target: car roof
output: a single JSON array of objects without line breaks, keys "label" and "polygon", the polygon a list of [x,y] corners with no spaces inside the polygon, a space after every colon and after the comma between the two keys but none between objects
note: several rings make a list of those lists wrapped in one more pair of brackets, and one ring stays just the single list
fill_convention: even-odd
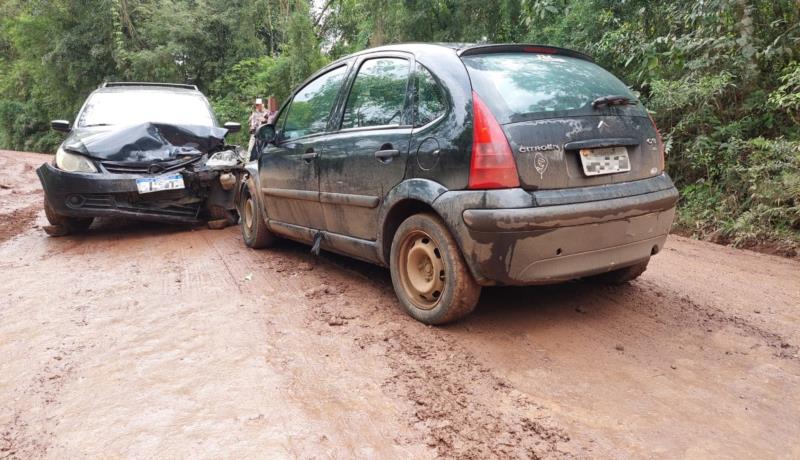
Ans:
[{"label": "car roof", "polygon": [[198,90],[197,86],[193,84],[167,83],[163,82],[110,82],[106,81],[100,86],[104,88],[113,87],[146,87],[165,88]]},{"label": "car roof", "polygon": [[165,83],[143,82],[103,82],[94,92],[108,93],[113,92],[144,91],[154,91],[176,93],[203,94],[199,90],[196,85]]},{"label": "car roof", "polygon": [[564,55],[594,62],[590,56],[570,49],[547,45],[507,43],[503,44],[484,44],[453,42],[408,42],[380,46],[366,49],[344,56],[328,64],[310,75],[293,89],[286,101],[281,106],[281,110],[301,88],[305,87],[308,83],[334,68],[344,63],[360,56],[378,52],[403,52],[418,55],[428,53],[432,54],[444,52],[450,52],[459,57],[463,56],[517,51],[526,52]]},{"label": "car roof", "polygon": [[435,42],[431,43],[417,42],[408,42],[381,46],[367,49],[345,56],[337,60],[333,64],[366,54],[384,51],[402,51],[416,53],[437,48],[451,50],[459,56],[519,51],[549,54],[557,54],[593,61],[591,57],[583,53],[567,48],[546,45],[523,43],[508,43],[486,44],[454,42]]}]

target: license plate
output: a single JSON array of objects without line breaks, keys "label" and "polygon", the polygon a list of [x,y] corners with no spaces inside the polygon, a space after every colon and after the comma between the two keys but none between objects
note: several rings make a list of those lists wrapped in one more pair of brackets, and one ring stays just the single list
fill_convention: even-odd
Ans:
[{"label": "license plate", "polygon": [[583,170],[585,175],[592,176],[630,171],[631,167],[628,153],[626,147],[611,147],[609,148],[587,149],[582,149],[579,151]]},{"label": "license plate", "polygon": [[137,178],[136,183],[139,194],[151,193],[160,191],[182,189],[186,188],[182,176],[179,174],[174,174],[172,175],[148,178]]}]

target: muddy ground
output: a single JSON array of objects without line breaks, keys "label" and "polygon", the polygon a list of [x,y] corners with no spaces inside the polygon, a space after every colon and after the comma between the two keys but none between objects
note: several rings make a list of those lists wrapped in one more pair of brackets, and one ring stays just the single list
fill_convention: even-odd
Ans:
[{"label": "muddy ground", "polygon": [[286,242],[271,250],[245,249],[236,227],[220,231],[117,221],[100,221],[87,235],[50,239],[43,233],[42,195],[33,169],[49,157],[0,151],[0,458],[193,457],[224,458],[494,458],[573,458],[800,458],[800,262],[673,237],[640,279],[625,287],[601,287],[579,282],[550,287],[484,290],[478,309],[467,320],[442,328],[423,327],[400,311],[386,270],[328,254],[315,259],[304,246]]}]

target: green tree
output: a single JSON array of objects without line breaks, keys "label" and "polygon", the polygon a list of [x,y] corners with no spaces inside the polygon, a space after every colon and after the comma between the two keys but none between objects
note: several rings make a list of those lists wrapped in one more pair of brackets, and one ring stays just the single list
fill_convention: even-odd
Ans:
[{"label": "green tree", "polygon": [[[588,53],[632,87],[650,108],[668,146],[668,170],[682,190],[679,226],[688,232],[745,245],[768,240],[795,247],[800,246],[800,163],[800,65],[800,10],[796,0],[683,0],[668,2],[649,0],[411,0],[77,0],[5,0],[0,3],[0,147],[51,152],[61,138],[47,129],[50,118],[71,118],[90,91],[105,80],[194,82],[209,96],[221,120],[246,121],[253,98],[273,94],[283,101],[294,87],[330,60],[374,45],[414,41],[477,42],[534,42],[569,47]],[[246,133],[231,139],[245,143]]]}]

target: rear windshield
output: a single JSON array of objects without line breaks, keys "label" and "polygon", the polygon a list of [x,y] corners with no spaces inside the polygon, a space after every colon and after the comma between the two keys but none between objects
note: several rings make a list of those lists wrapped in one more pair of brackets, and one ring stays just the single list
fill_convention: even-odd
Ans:
[{"label": "rear windshield", "polygon": [[462,57],[469,72],[473,87],[485,103],[489,105],[495,115],[501,123],[565,115],[575,115],[600,113],[643,112],[641,106],[609,106],[598,109],[592,109],[592,102],[597,98],[610,95],[626,96],[635,101],[635,97],[624,83],[599,66],[586,60],[566,56],[530,53],[499,53],[484,55]]},{"label": "rear windshield", "polygon": [[125,125],[151,122],[181,125],[191,125],[212,126],[216,125],[214,117],[205,98],[197,92],[179,92],[150,90],[140,90],[97,92],[92,94],[86,103],[77,122],[78,127]]}]

